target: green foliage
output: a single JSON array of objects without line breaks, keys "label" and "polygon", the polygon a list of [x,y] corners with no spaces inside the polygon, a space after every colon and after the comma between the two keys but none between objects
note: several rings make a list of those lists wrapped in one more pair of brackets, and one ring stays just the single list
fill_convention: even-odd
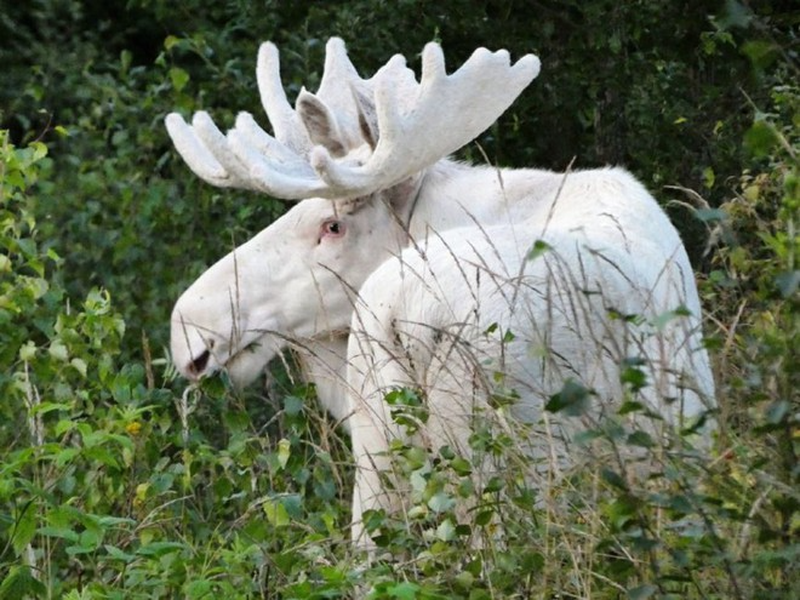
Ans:
[{"label": "green foliage", "polygon": [[[125,5],[77,0],[35,0],[0,12],[0,126],[0,229],[0,598],[345,598],[357,595],[386,599],[576,597],[615,598],[793,598],[800,585],[799,419],[798,216],[800,209],[800,92],[797,86],[796,12],[788,2],[667,3],[654,1],[454,2],[355,0],[335,3],[130,1]],[[326,37],[342,34],[355,64],[369,75],[393,52],[402,52],[418,68],[418,50],[432,38],[444,43],[450,65],[460,64],[477,45],[541,54],[543,74],[502,119],[462,154],[474,160],[552,168],[624,162],[666,200],[665,183],[695,189],[696,208],[677,201],[670,209],[698,263],[718,384],[718,432],[709,456],[687,443],[700,429],[673,432],[666,448],[637,420],[649,419],[638,396],[649,384],[636,356],[620,367],[626,394],[619,413],[587,427],[576,443],[598,458],[546,494],[519,475],[535,466],[495,418],[517,400],[499,372],[490,411],[476,420],[468,454],[398,442],[392,448],[396,486],[404,486],[405,513],[365,515],[381,554],[371,563],[349,547],[352,459],[344,441],[315,407],[313,389],[294,384],[291,371],[275,372],[269,393],[237,394],[220,377],[185,391],[164,356],[169,306],[188,282],[207,265],[274,219],[284,208],[270,199],[213,189],[197,181],[173,153],[162,124],[166,112],[208,109],[224,126],[240,108],[261,115],[252,72],[258,41],[278,42],[289,95],[319,82]],[[429,419],[423,393],[399,389],[387,399],[398,425],[412,435]],[[550,414],[570,419],[586,417],[593,393],[572,381],[546,404]],[[645,458],[660,466],[649,478],[637,478],[636,463]],[[534,261],[549,249],[537,242],[529,255]],[[636,327],[637,315],[608,315]]]},{"label": "green foliage", "polygon": [[226,391],[224,382],[209,381],[203,386],[215,396],[191,389],[178,396],[168,389],[170,368],[162,374],[163,387],[154,387],[154,372],[163,362],[123,363],[120,346],[125,329],[123,320],[112,310],[108,292],[95,289],[77,306],[58,283],[61,264],[54,250],[41,248],[33,212],[42,173],[50,172],[45,146],[38,142],[20,151],[9,144],[4,131],[0,140],[0,206],[2,213],[0,312],[0,347],[2,351],[0,422],[0,598],[51,597],[95,598],[240,597],[260,595],[274,568],[285,578],[297,579],[344,539],[346,528],[343,498],[348,469],[341,464],[342,445],[336,441],[311,443],[309,431],[318,428],[307,418],[305,405],[313,399],[313,390],[298,390],[284,399],[282,427],[252,421],[250,414],[262,415]]},{"label": "green foliage", "polygon": [[720,391],[727,455],[729,480],[724,487],[739,496],[738,507],[748,518],[748,534],[763,543],[754,553],[745,573],[772,573],[775,581],[797,584],[798,532],[800,528],[800,494],[796,493],[800,482],[800,396],[800,372],[797,367],[800,359],[800,238],[797,227],[800,220],[800,88],[779,78],[773,88],[768,113],[757,111],[754,123],[743,140],[753,159],[753,169],[742,172],[732,197],[722,204],[719,217],[714,219],[714,239],[719,241],[704,292],[709,303],[718,308],[714,316],[718,326],[718,360],[722,384]]},{"label": "green foliage", "polygon": [[[136,341],[145,330],[158,351],[166,342],[164,323],[171,304],[193,275],[274,219],[284,209],[275,201],[245,193],[216,190],[198,181],[176,157],[162,124],[168,111],[211,110],[222,127],[232,124],[236,110],[247,110],[264,120],[253,77],[257,43],[268,38],[278,44],[290,99],[304,84],[312,90],[318,84],[324,57],[324,41],[333,34],[345,37],[353,61],[366,74],[372,74],[393,52],[402,52],[417,69],[420,49],[433,38],[444,43],[450,66],[462,63],[476,46],[507,47],[515,57],[534,50],[543,58],[542,75],[499,122],[462,153],[473,160],[564,169],[575,158],[576,168],[608,163],[624,163],[663,197],[665,183],[703,189],[715,204],[724,198],[728,180],[742,172],[742,135],[749,123],[740,87],[759,105],[769,90],[753,67],[774,69],[792,29],[791,17],[774,2],[755,15],[733,0],[723,8],[702,3],[626,2],[568,0],[533,3],[516,0],[429,2],[377,2],[369,0],[329,3],[278,2],[172,3],[149,0],[133,0],[122,6],[88,0],[33,0],[14,10],[0,11],[0,62],[4,84],[0,89],[0,123],[17,143],[47,138],[59,184],[42,190],[38,217],[45,241],[62,249],[65,264],[63,286],[76,298],[96,287],[110,289]],[[676,211],[675,220],[698,261],[705,233],[683,211]],[[141,360],[144,348],[131,342],[122,351]]]}]

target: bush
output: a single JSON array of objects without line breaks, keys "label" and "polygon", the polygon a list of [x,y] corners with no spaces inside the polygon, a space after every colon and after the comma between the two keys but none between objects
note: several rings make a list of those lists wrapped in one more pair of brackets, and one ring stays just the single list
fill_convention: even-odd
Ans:
[{"label": "bush", "polygon": [[[59,185],[42,191],[37,215],[45,242],[63,250],[63,285],[74,297],[83,297],[95,286],[112,291],[133,340],[123,346],[124,355],[141,360],[140,332],[146,331],[157,353],[167,343],[164,324],[171,304],[189,280],[212,261],[272,221],[283,209],[280,203],[246,193],[216,190],[198,181],[175,156],[162,123],[168,111],[211,110],[221,124],[232,124],[235,111],[247,110],[263,118],[252,77],[258,42],[270,38],[280,46],[290,97],[304,84],[313,90],[320,78],[326,38],[344,34],[354,63],[365,73],[373,73],[393,52],[402,52],[416,69],[422,45],[434,38],[444,43],[450,66],[462,63],[477,45],[508,48],[514,56],[536,51],[543,59],[542,76],[479,141],[492,163],[563,169],[576,157],[576,167],[622,162],[666,201],[662,186],[678,184],[702,190],[715,207],[724,197],[729,178],[738,176],[742,166],[741,137],[749,115],[740,86],[758,103],[768,91],[751,68],[745,51],[767,67],[781,55],[774,47],[791,43],[791,14],[776,2],[761,8],[757,18],[732,0],[710,22],[706,3],[612,2],[605,0],[531,3],[500,0],[478,4],[459,0],[444,7],[428,2],[269,3],[264,7],[240,0],[218,4],[132,0],[124,10],[93,0],[31,0],[23,10],[2,11],[0,60],[6,85],[0,87],[0,127],[11,129],[13,142],[48,141]],[[698,264],[705,233],[682,211],[674,216]],[[473,146],[463,153],[481,162],[482,154]]]},{"label": "bush", "polygon": [[[790,5],[776,2],[753,7],[730,0],[708,21],[709,6],[639,2],[454,2],[445,10],[429,2],[267,3],[228,2],[210,9],[195,2],[131,1],[122,16],[93,1],[34,0],[24,9],[0,12],[2,72],[0,170],[0,597],[133,598],[185,597],[388,598],[594,597],[601,598],[793,598],[800,584],[798,433],[798,213],[800,209],[800,105]],[[347,445],[316,408],[313,389],[296,383],[291,369],[275,368],[267,390],[238,394],[217,378],[185,391],[165,357],[167,310],[181,289],[209,263],[271,221],[283,208],[276,202],[213,189],[196,181],[171,150],[161,122],[166,111],[210,108],[226,123],[238,108],[260,113],[251,75],[258,40],[278,41],[292,93],[319,78],[325,37],[355,31],[348,43],[354,62],[369,73],[393,50],[411,57],[432,37],[444,41],[450,64],[460,63],[477,44],[543,54],[543,77],[480,142],[492,160],[563,168],[577,151],[579,164],[626,162],[672,204],[698,263],[718,384],[719,427],[710,456],[683,445],[681,431],[646,481],[629,478],[624,464],[595,463],[553,491],[565,504],[549,505],[512,468],[475,485],[475,464],[446,447],[428,450],[398,443],[392,454],[410,489],[407,516],[373,513],[369,520],[386,556],[369,564],[348,545],[352,463]],[[473,445],[526,469],[512,439],[488,427],[476,432]],[[588,435],[597,443],[651,453],[647,438],[628,428],[599,427]],[[659,189],[679,181],[693,193]]]},{"label": "bush", "polygon": [[[97,598],[208,597],[258,596],[267,586],[272,569],[290,573],[304,565],[302,545],[321,542],[329,546],[342,542],[346,528],[342,481],[348,479],[339,441],[310,443],[306,408],[313,391],[283,397],[283,426],[252,421],[244,403],[214,382],[208,382],[209,396],[188,389],[181,396],[169,390],[172,369],[162,361],[123,363],[119,346],[126,326],[113,310],[108,292],[94,289],[76,306],[58,282],[61,262],[54,250],[41,248],[33,215],[41,175],[51,169],[43,143],[19,150],[10,145],[4,131],[0,140],[0,204],[3,218],[0,301],[0,346],[2,353],[0,428],[0,598],[46,597]],[[165,386],[155,387],[156,375]]]}]

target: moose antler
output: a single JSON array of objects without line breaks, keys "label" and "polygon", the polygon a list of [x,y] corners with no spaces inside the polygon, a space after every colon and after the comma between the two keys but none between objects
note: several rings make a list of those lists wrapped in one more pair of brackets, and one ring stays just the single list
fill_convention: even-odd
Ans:
[{"label": "moose antler", "polygon": [[[259,127],[251,115],[241,112],[233,129],[224,136],[205,112],[196,113],[190,126],[175,112],[167,116],[166,125],[176,147],[190,168],[211,185],[251,189],[292,201],[308,197],[345,198],[361,196],[396,183],[436,162],[475,138],[495,121],[539,72],[539,59],[529,54],[511,66],[507,51],[493,53],[481,48],[455,73],[446,76],[442,49],[434,42],[424,49],[421,83],[417,82],[402,56],[395,56],[370,80],[362,79],[348,59],[343,41],[334,37],[327,43],[325,70],[316,98],[335,120],[341,134],[351,140],[359,138],[364,114],[362,102],[374,96],[376,124],[381,136],[373,154],[363,166],[332,157],[327,148],[313,145],[298,111],[290,107],[280,81],[278,51],[270,42],[260,46],[257,77],[262,103],[273,126],[274,138]],[[310,93],[302,90],[297,105]]]},{"label": "moose antler", "polygon": [[[327,187],[310,166],[306,157],[313,146],[298,114],[287,101],[280,77],[278,50],[272,43],[263,43],[259,50],[256,74],[262,104],[271,122],[275,136],[271,136],[258,125],[250,114],[243,112],[238,115],[235,127],[224,136],[205,111],[195,113],[190,126],[178,113],[171,113],[165,118],[166,126],[176,148],[193,172],[212,185],[256,190],[284,199],[299,199],[323,192]],[[357,109],[353,105],[352,90],[369,90],[370,83],[360,78],[347,56],[343,40],[331,37],[326,46],[326,61],[318,97],[326,105],[335,110],[339,121],[351,129],[357,128]]]},{"label": "moose antler", "polygon": [[346,189],[351,196],[362,195],[397,183],[464,146],[489,127],[511,104],[522,91],[539,74],[540,60],[530,53],[511,66],[508,51],[491,52],[482,47],[476,50],[464,65],[449,77],[446,73],[442,49],[438,44],[428,43],[423,51],[421,81],[413,92],[397,93],[397,81],[405,81],[405,59],[395,56],[376,76],[375,100],[380,136],[377,147],[367,163],[360,167],[335,161],[324,147],[318,146],[312,150],[310,162],[322,179],[333,189]]}]

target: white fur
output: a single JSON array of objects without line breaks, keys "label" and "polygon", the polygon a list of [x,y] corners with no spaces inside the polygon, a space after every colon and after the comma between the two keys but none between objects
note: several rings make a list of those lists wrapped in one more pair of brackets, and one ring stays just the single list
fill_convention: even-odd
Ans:
[{"label": "white fur", "polygon": [[[497,414],[530,425],[529,435],[519,443],[531,457],[548,459],[555,470],[570,466],[569,438],[585,422],[543,412],[545,402],[572,378],[594,392],[586,420],[617,410],[624,393],[618,374],[625,359],[640,359],[649,382],[641,396],[668,428],[700,414],[713,399],[713,381],[700,330],[701,308],[690,264],[678,234],[654,199],[626,170],[614,168],[566,173],[472,167],[443,159],[389,186],[355,200],[306,199],[209,269],[177,300],[172,317],[172,357],[179,370],[192,380],[224,368],[236,384],[248,385],[283,348],[295,347],[323,406],[351,431],[357,466],[353,538],[365,543],[360,517],[367,508],[393,506],[397,500],[384,487],[379,472],[388,466],[385,452],[393,440],[406,436],[393,422],[384,400],[385,392],[401,386],[420,389],[431,415],[416,439],[434,450],[446,443],[466,454],[474,414],[493,412],[487,399],[500,388],[513,389],[520,397],[509,411]],[[354,173],[371,155],[374,141],[336,123],[337,111],[307,93],[295,113],[279,102],[284,124],[304,124],[303,138],[319,145],[310,156],[341,154],[339,163]],[[252,173],[236,158],[206,116],[197,120],[195,133],[174,116],[171,126],[195,172],[222,186],[238,173],[252,185]],[[507,56],[496,54],[490,67],[507,71]],[[663,316],[684,307],[690,315],[665,320]],[[328,45],[341,66],[344,46]],[[433,75],[427,81],[450,86],[454,80]],[[288,191],[306,183],[278,178]],[[353,79],[362,91],[369,94],[371,82]],[[633,324],[610,316],[639,315]],[[335,105],[342,111],[348,103],[337,96]],[[283,138],[302,137],[291,127]],[[269,73],[274,92],[276,64]]]},{"label": "white fur", "polygon": [[[403,435],[387,415],[383,394],[401,385],[425,390],[432,415],[424,434],[433,449],[447,442],[465,452],[469,418],[475,402],[483,409],[492,373],[502,370],[521,397],[513,415],[530,423],[541,422],[543,403],[571,377],[597,392],[598,410],[615,410],[621,397],[620,364],[627,357],[645,357],[652,385],[646,391],[654,409],[667,416],[667,425],[698,415],[713,398],[713,381],[700,333],[700,305],[689,262],[676,231],[652,197],[623,169],[609,169],[562,174],[530,170],[506,171],[442,163],[426,174],[407,233],[378,197],[352,215],[327,200],[304,201],[204,274],[177,302],[173,318],[173,356],[180,368],[190,362],[189,348],[205,347],[209,339],[218,339],[208,369],[226,367],[235,382],[244,385],[254,378],[280,349],[292,343],[307,366],[306,377],[316,384],[321,404],[350,430],[357,463],[353,537],[364,542],[359,517],[364,509],[390,505],[375,468],[386,467],[384,453],[392,439]],[[683,305],[692,315],[674,320],[661,332],[640,328],[642,338],[609,320],[607,308],[652,320]],[[337,213],[348,225],[347,237],[316,244],[318,225]],[[499,332],[512,331],[515,340],[503,346],[504,364],[498,364],[500,333],[484,334],[495,323]],[[552,433],[530,440],[532,454],[551,452]],[[534,260],[525,259],[537,239],[553,248]],[[447,333],[443,343],[431,341],[436,331]],[[668,397],[681,398],[671,408],[662,401]]]},{"label": "white fur", "polygon": [[[642,359],[649,382],[641,397],[663,421],[643,419],[639,425],[663,440],[662,433],[702,415],[713,403],[713,381],[700,330],[700,306],[689,262],[678,235],[656,203],[636,180],[620,168],[560,175],[518,172],[518,176],[539,179],[542,193],[526,196],[530,216],[516,224],[462,227],[433,236],[420,248],[409,248],[374,271],[361,288],[348,351],[348,380],[355,402],[351,428],[357,471],[353,510],[353,538],[365,543],[359,517],[366,508],[391,508],[399,498],[383,487],[381,472],[390,468],[387,453],[393,440],[408,437],[393,422],[383,396],[397,387],[423,390],[431,416],[415,440],[434,451],[446,443],[464,455],[471,455],[468,442],[473,416],[495,412],[486,402],[495,387],[511,388],[521,396],[510,411],[514,419],[533,425],[530,437],[520,442],[526,453],[557,471],[569,466],[572,459],[567,448],[571,435],[619,409],[625,394],[619,376],[625,359]],[[543,414],[544,404],[571,378],[597,394],[583,420]],[[611,308],[623,315],[639,315],[643,321],[637,325],[610,318]],[[659,318],[682,306],[692,314],[661,322]],[[531,259],[529,253],[537,239],[547,243],[549,249]],[[503,373],[502,387],[495,380],[496,373]]]}]

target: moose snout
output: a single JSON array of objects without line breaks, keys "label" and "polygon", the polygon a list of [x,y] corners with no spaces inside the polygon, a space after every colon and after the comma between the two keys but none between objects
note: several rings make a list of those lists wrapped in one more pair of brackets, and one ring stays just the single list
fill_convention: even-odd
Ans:
[{"label": "moose snout", "polygon": [[209,350],[205,349],[187,365],[186,370],[188,373],[194,376],[194,378],[198,378],[203,375],[208,365],[209,359],[211,355]]},{"label": "moose snout", "polygon": [[[177,336],[173,335],[171,346],[172,360],[181,375],[190,380],[195,381],[212,374],[224,367],[226,352],[224,346],[212,337],[186,334],[181,333]],[[222,352],[222,358],[218,353]]]},{"label": "moose snout", "polygon": [[171,326],[171,347],[172,361],[182,376],[190,380],[196,380],[215,371],[217,366],[216,354],[221,349],[217,339],[212,335],[199,329],[180,312],[176,310],[173,314]]},{"label": "moose snout", "polygon": [[189,335],[172,336],[172,359],[179,372],[189,380],[196,380],[215,371],[216,362],[212,353],[215,344],[213,339],[203,339],[193,335],[194,339],[191,343]]}]

